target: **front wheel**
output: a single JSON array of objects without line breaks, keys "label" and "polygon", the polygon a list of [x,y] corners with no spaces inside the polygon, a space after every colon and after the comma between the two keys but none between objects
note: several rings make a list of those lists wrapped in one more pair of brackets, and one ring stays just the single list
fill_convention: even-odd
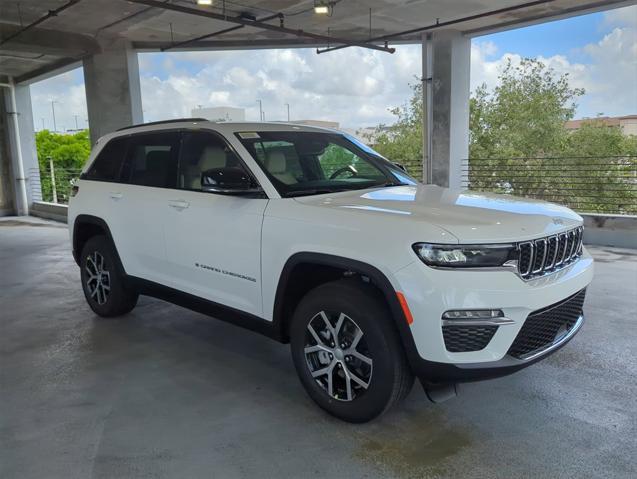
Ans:
[{"label": "front wheel", "polygon": [[361,282],[347,279],[324,284],[309,292],[301,301],[294,314],[291,327],[291,346],[294,363],[301,382],[312,399],[322,408],[334,416],[349,422],[366,422],[388,410],[393,404],[407,395],[414,381],[389,312],[376,289]]},{"label": "front wheel", "polygon": [[84,294],[87,302],[93,311],[100,316],[107,317],[119,316],[130,312],[136,305],[138,298],[138,293],[126,286],[124,276],[117,267],[117,258],[115,249],[111,242],[104,236],[99,235],[90,238],[82,249],[80,266],[81,270],[81,278]]}]

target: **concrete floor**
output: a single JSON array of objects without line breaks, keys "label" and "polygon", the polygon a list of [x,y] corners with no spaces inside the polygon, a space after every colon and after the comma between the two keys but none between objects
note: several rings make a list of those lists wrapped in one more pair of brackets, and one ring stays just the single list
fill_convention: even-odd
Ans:
[{"label": "concrete floor", "polygon": [[172,478],[325,477],[547,477],[637,477],[637,251],[590,248],[597,259],[596,277],[587,297],[587,322],[578,336],[564,349],[544,361],[512,376],[487,382],[463,385],[460,397],[440,405],[429,404],[418,386],[402,405],[369,425],[349,425],[328,417],[309,400],[295,376],[288,348],[252,333],[159,301],[143,297],[131,315],[117,320],[97,319],[85,304],[79,283],[79,272],[70,255],[66,228],[49,222],[0,219],[0,478],[168,477]]}]

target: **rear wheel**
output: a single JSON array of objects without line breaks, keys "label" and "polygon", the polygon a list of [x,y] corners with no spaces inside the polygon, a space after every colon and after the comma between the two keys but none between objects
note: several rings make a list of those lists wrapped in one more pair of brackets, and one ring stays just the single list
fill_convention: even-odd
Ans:
[{"label": "rear wheel", "polygon": [[310,396],[318,405],[333,415],[349,422],[366,422],[381,414],[409,393],[414,381],[388,310],[376,289],[355,280],[340,280],[319,286],[304,297],[295,311],[291,327],[291,346],[294,363],[302,383]]},{"label": "rear wheel", "polygon": [[87,302],[93,311],[100,316],[107,317],[119,316],[130,312],[136,305],[138,298],[137,292],[127,287],[125,283],[125,279],[117,267],[117,256],[113,245],[105,236],[99,235],[91,238],[87,241],[82,251],[81,260],[81,277],[84,294]]}]

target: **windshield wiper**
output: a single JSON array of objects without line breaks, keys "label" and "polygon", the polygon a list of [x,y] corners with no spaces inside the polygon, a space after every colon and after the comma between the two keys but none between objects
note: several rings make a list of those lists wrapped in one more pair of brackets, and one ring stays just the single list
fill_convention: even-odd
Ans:
[{"label": "windshield wiper", "polygon": [[302,190],[299,190],[287,192],[284,197],[296,197],[301,196],[314,195],[332,193],[337,191],[341,191],[343,190],[325,189],[306,189]]}]

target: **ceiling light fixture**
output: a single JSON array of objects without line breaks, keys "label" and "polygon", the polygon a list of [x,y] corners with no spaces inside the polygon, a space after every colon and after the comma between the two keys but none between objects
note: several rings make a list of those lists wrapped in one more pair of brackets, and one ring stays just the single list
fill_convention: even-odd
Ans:
[{"label": "ceiling light fixture", "polygon": [[329,2],[327,2],[319,0],[315,0],[314,5],[314,12],[317,14],[329,14],[331,9],[331,6]]},{"label": "ceiling light fixture", "polygon": [[213,0],[197,0],[197,5],[207,6],[211,6],[213,4]]}]

